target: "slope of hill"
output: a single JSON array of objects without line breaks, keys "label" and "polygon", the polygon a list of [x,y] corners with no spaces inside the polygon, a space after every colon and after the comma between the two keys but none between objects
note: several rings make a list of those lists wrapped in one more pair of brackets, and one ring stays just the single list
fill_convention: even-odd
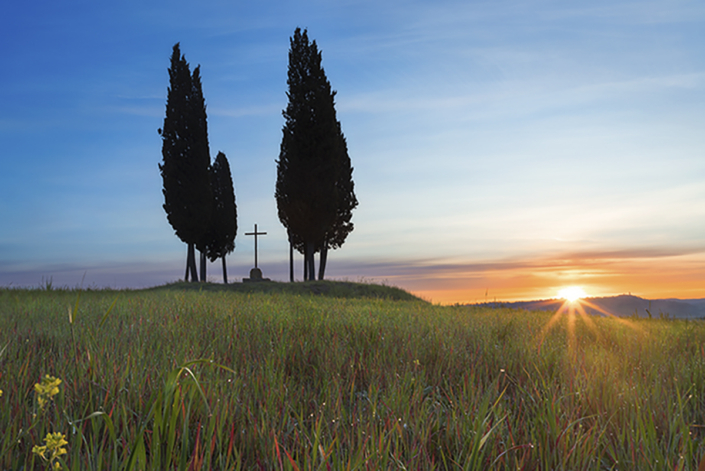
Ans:
[{"label": "slope of hill", "polygon": [[[705,318],[705,299],[682,300],[678,299],[662,299],[650,300],[630,295],[621,295],[617,296],[585,298],[579,302],[586,313],[596,315],[612,315],[620,317],[630,317],[636,315],[646,318],[650,317],[657,318],[661,317],[687,319],[696,319]],[[554,311],[559,309],[565,301],[561,299],[549,299],[545,300],[504,303],[488,303],[487,306],[500,306],[531,310],[545,310]]]},{"label": "slope of hill", "polygon": [[218,283],[198,283],[178,282],[148,289],[152,290],[219,291],[232,291],[250,293],[284,293],[304,295],[317,295],[341,298],[373,298],[410,301],[425,301],[398,287],[368,283],[363,283],[344,281],[331,281],[325,280],[320,281],[296,282],[292,283],[271,281],[251,283],[233,283],[225,285]]}]

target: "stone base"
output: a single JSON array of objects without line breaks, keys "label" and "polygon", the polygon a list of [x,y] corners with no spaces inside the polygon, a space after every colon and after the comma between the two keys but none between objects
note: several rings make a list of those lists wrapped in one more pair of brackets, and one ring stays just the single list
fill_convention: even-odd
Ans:
[{"label": "stone base", "polygon": [[262,273],[260,269],[258,268],[253,268],[250,272],[250,278],[243,278],[243,282],[254,282],[271,281],[270,279],[262,277]]}]

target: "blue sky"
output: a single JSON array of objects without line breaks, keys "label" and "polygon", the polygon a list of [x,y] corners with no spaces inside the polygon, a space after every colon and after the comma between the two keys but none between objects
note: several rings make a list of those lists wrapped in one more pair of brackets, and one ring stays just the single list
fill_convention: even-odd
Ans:
[{"label": "blue sky", "polygon": [[[330,278],[379,281],[401,286],[436,302],[474,302],[489,297],[509,300],[552,296],[563,285],[579,284],[590,294],[634,293],[648,297],[705,297],[705,3],[698,1],[346,1],[258,1],[82,2],[26,1],[4,6],[0,21],[0,46],[5,67],[0,82],[0,286],[36,286],[49,278],[57,285],[105,287],[141,287],[173,281],[183,276],[186,247],[174,235],[161,206],[161,140],[156,131],[163,124],[170,52],[176,41],[192,66],[200,65],[208,112],[211,153],[225,152],[231,164],[238,207],[236,251],[227,258],[231,278],[246,277],[253,262],[253,239],[242,235],[256,224],[269,234],[260,240],[260,266],[271,279],[287,280],[287,245],[273,196],[284,109],[289,38],[297,26],[306,28],[323,53],[323,65],[337,95],[337,112],[350,150],[359,205],[354,214],[355,229],[344,246],[330,254],[327,273]],[[212,264],[208,276],[220,281],[219,264]]]}]

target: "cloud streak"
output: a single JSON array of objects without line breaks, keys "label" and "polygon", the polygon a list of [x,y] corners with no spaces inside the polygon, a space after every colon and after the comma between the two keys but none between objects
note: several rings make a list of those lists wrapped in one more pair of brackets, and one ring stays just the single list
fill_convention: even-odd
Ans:
[{"label": "cloud streak", "polygon": [[594,251],[582,251],[532,256],[518,256],[478,262],[427,259],[410,261],[339,261],[331,260],[329,270],[333,277],[343,272],[364,274],[368,278],[401,286],[426,298],[440,303],[473,302],[483,299],[485,291],[504,301],[548,298],[554,296],[560,288],[576,284],[582,286],[591,295],[612,295],[630,292],[645,295],[668,297],[697,297],[705,277],[705,246],[688,248],[642,248]]},{"label": "cloud streak", "polygon": [[[614,250],[571,252],[489,260],[475,262],[441,259],[391,260],[338,258],[336,253],[331,254],[327,270],[330,279],[386,283],[401,287],[437,303],[470,303],[496,299],[506,301],[549,298],[555,296],[560,288],[578,284],[592,296],[599,296],[631,293],[653,297],[672,297],[691,298],[700,296],[700,288],[705,282],[705,246],[688,248],[639,248]],[[2,263],[0,270],[0,286],[23,287],[37,287],[45,280],[52,279],[55,286],[77,287],[85,277],[86,287],[140,288],[158,285],[178,280],[183,276],[183,260],[170,261],[162,259],[126,262],[33,264],[29,263]],[[236,257],[228,257],[230,281],[238,281],[247,276],[251,262],[249,253],[241,253]],[[270,258],[260,264],[266,276],[279,281],[288,281],[288,260]],[[209,281],[220,282],[221,275],[219,263],[209,264]],[[296,279],[301,280],[301,263],[297,254],[295,266]]]}]

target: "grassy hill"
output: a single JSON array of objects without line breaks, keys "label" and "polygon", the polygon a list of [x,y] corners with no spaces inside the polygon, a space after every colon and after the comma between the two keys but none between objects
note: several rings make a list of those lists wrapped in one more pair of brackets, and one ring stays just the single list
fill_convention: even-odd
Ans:
[{"label": "grassy hill", "polygon": [[218,283],[197,283],[179,282],[149,289],[157,291],[165,290],[190,291],[253,293],[272,293],[302,295],[317,295],[340,298],[370,298],[409,301],[421,299],[400,288],[385,285],[344,281],[332,281],[324,280],[322,281],[294,282],[295,283],[268,281],[264,282],[232,283],[227,285]]},{"label": "grassy hill", "polygon": [[[705,452],[705,322],[557,316],[552,313],[470,306],[437,306],[417,299],[395,300],[380,293],[396,293],[392,288],[326,282],[318,295],[309,290],[316,284],[231,285],[177,284],[146,290],[0,290],[0,469],[47,469],[57,464],[67,470],[257,469],[300,470],[335,469],[500,470],[574,469],[579,470],[698,469]],[[49,433],[60,433],[66,439],[65,452],[48,461],[37,454]]]}]

